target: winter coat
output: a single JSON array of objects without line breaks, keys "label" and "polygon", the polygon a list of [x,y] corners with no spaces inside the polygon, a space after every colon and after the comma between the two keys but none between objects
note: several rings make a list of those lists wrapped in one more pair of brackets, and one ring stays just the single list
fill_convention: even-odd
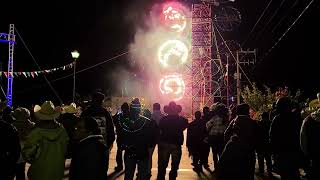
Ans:
[{"label": "winter coat", "polygon": [[301,124],[298,119],[297,120],[293,114],[294,113],[282,113],[276,116],[275,116],[272,122],[270,129],[270,141],[272,150],[275,155],[277,155],[281,153],[285,153],[290,152],[298,154],[300,153],[300,146],[299,142]]},{"label": "winter coat", "polygon": [[227,142],[220,159],[218,163],[218,172],[219,180],[239,179],[240,180],[249,180],[253,178],[254,174],[255,150],[257,142],[258,131],[258,127],[257,122],[253,120],[247,116],[243,115],[238,115],[229,125],[225,133],[225,138],[226,142]]},{"label": "winter coat", "polygon": [[204,139],[205,139],[207,135],[206,132],[205,121],[201,119],[199,120],[195,120],[190,123],[189,123],[187,131],[187,141],[186,146],[187,144],[188,150],[192,152],[192,151],[197,150],[203,148],[204,144]]},{"label": "winter coat", "polygon": [[43,127],[39,125],[32,130],[28,136],[23,149],[23,156],[25,160],[31,164],[31,165],[28,171],[28,176],[30,180],[44,180],[42,179],[51,180],[61,180],[64,175],[65,159],[67,148],[69,138],[65,130],[62,125],[58,123],[51,127]]},{"label": "winter coat", "polygon": [[75,150],[73,154],[70,167],[69,178],[71,180],[107,180],[107,169],[108,165],[107,158],[108,160],[107,153],[107,146],[106,146],[102,135],[92,135],[80,141]]},{"label": "winter coat", "polygon": [[109,112],[104,108],[100,105],[91,105],[85,109],[81,115],[82,116],[84,117],[87,116],[95,118],[98,124],[101,131],[101,133],[105,139],[107,147],[111,147],[115,139],[115,135],[114,128],[113,120]]},{"label": "winter coat", "polygon": [[183,132],[188,126],[188,121],[184,117],[177,115],[167,115],[160,120],[159,129],[160,127],[160,143],[165,143],[169,144],[182,145],[184,140],[183,133]]},{"label": "winter coat", "polygon": [[309,158],[314,159],[320,160],[320,143],[319,139],[320,135],[320,118],[319,113],[314,113],[309,116],[305,118],[302,125],[300,135],[300,140],[301,148],[303,151]]},{"label": "winter coat", "polygon": [[140,116],[137,120],[133,121],[131,121],[128,119],[122,119],[126,122],[120,122],[121,129],[123,137],[123,143],[121,148],[125,150],[129,157],[135,158],[138,159],[144,159],[148,158],[148,150],[149,148],[154,146],[156,142],[156,125],[155,121],[151,121],[151,120],[143,116]]}]

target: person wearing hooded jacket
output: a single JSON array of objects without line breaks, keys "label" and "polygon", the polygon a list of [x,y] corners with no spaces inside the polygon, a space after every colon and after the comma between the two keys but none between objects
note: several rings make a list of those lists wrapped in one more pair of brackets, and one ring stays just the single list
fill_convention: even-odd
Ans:
[{"label": "person wearing hooded jacket", "polygon": [[54,120],[60,115],[60,107],[55,107],[51,101],[46,101],[41,107],[37,104],[34,108],[34,113],[36,118],[39,119],[39,123],[36,126],[30,133],[25,141],[22,153],[24,159],[31,164],[27,173],[30,180],[58,180],[63,179],[64,174],[65,162],[67,150],[67,146],[69,138],[67,133],[63,126]]},{"label": "person wearing hooded jacket", "polygon": [[82,117],[77,123],[75,129],[74,137],[78,142],[76,145],[75,151],[73,152],[72,157],[70,168],[69,177],[70,180],[107,180],[107,158],[108,160],[107,151],[107,147],[104,140],[97,123],[95,119],[91,117]]}]

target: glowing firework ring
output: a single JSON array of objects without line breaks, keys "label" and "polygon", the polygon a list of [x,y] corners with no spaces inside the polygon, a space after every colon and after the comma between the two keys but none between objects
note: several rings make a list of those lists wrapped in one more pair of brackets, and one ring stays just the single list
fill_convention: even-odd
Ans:
[{"label": "glowing firework ring", "polygon": [[160,86],[160,92],[164,95],[169,96],[169,98],[175,101],[181,100],[183,98],[185,91],[185,83],[181,76],[182,75],[173,74],[175,75],[168,75],[162,78],[160,81],[159,88]]},{"label": "glowing firework ring", "polygon": [[188,49],[186,45],[182,41],[178,40],[167,40],[167,41],[163,43],[160,47],[158,51],[158,58],[161,64],[165,67],[175,66],[183,64],[187,61],[188,57]]},{"label": "glowing firework ring", "polygon": [[171,30],[175,32],[182,32],[185,28],[187,23],[186,20],[185,16],[183,12],[180,8],[176,7],[178,5],[168,5],[163,8],[162,17],[163,20],[165,25]]}]

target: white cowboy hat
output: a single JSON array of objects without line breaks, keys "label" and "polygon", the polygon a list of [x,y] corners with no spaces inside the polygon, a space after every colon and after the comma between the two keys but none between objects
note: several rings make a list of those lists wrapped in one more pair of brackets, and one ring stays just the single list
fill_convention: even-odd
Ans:
[{"label": "white cowboy hat", "polygon": [[62,114],[67,113],[74,114],[78,112],[78,110],[75,103],[71,103],[70,105],[66,106],[66,105],[62,107]]},{"label": "white cowboy hat", "polygon": [[36,117],[40,120],[53,120],[59,117],[59,116],[61,112],[61,108],[59,106],[55,107],[54,108],[54,104],[50,101],[45,101],[41,106],[37,105],[35,105],[34,110],[35,117]]}]

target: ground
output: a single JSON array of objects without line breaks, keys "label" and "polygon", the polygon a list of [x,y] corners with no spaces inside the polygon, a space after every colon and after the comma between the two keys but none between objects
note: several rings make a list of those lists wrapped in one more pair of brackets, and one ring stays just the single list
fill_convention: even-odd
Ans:
[{"label": "ground", "polygon": [[[205,180],[210,179],[215,180],[215,179],[208,170],[204,170],[204,172],[199,175],[192,170],[191,161],[191,160],[188,156],[188,152],[186,147],[184,143],[182,150],[182,156],[177,180]],[[111,180],[115,179],[119,180],[123,180],[124,178],[124,172],[120,172],[116,173],[115,174],[114,169],[116,166],[116,158],[115,160],[116,155],[117,147],[115,143],[110,154],[109,168],[108,173]],[[155,180],[156,179],[157,171],[157,146],[153,155],[153,162],[152,175],[151,180]],[[67,160],[66,163],[65,173],[65,177],[64,180],[68,180],[68,171],[70,163],[70,160]],[[255,180],[267,180],[271,179],[266,175],[263,177],[259,176],[255,173]],[[211,154],[211,152],[209,158],[209,163],[211,171],[213,170],[213,162]],[[170,170],[170,161],[167,170],[167,177],[166,177],[168,180],[168,175]],[[272,179],[280,179],[279,176],[275,175],[276,176]],[[29,165],[26,166],[26,172],[29,166]],[[256,172],[257,170],[257,164],[256,166]]]}]

